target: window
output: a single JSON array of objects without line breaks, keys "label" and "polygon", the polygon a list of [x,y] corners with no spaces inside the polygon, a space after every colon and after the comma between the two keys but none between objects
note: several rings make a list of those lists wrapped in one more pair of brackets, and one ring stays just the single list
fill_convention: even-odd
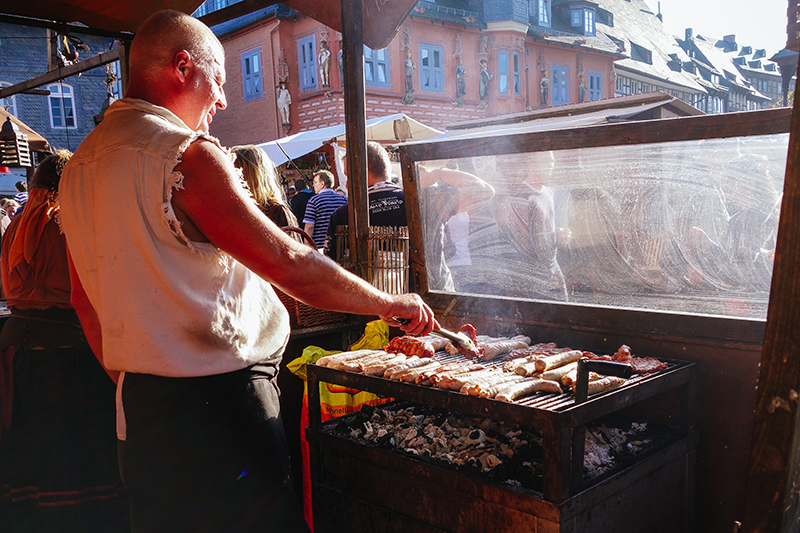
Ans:
[{"label": "window", "polygon": [[365,82],[367,86],[390,87],[390,83],[387,48],[374,50],[364,45],[364,64]]},{"label": "window", "polygon": [[552,88],[552,105],[564,105],[569,103],[568,80],[568,69],[565,67],[553,65],[552,70],[551,82]]},{"label": "window", "polygon": [[584,12],[584,35],[595,35],[595,12],[587,8]]},{"label": "window", "polygon": [[551,17],[551,0],[530,0],[530,10],[532,21],[536,24],[540,26],[550,27],[551,23],[550,21]]},{"label": "window", "polygon": [[[17,116],[17,111],[15,97],[16,96],[12,96],[0,99],[0,104],[5,111],[12,115]],[[13,84],[6,82],[0,82],[0,87],[7,87]]]},{"label": "window", "polygon": [[77,127],[76,120],[73,88],[69,85],[65,84],[54,84],[47,87],[50,91],[49,100],[49,107],[51,123],[51,127],[55,129],[72,129]]},{"label": "window", "polygon": [[420,44],[420,89],[425,91],[444,92],[443,75],[443,47],[434,45]]},{"label": "window", "polygon": [[260,61],[260,49],[256,49],[242,54],[241,58],[244,95],[245,101],[263,97],[263,92]]},{"label": "window", "polygon": [[648,49],[642,46],[635,43],[631,42],[631,60],[643,62],[652,65],[652,52]]},{"label": "window", "polygon": [[509,88],[508,63],[508,50],[500,50],[497,55],[498,61],[498,93],[507,95]]},{"label": "window", "polygon": [[573,7],[570,12],[571,16],[570,21],[571,26],[578,29],[576,30],[586,35],[595,35],[595,11],[592,9],[581,7]]},{"label": "window", "polygon": [[518,95],[521,94],[520,79],[520,55],[519,51],[514,51],[513,56],[514,89],[514,94]]},{"label": "window", "polygon": [[589,79],[588,96],[589,101],[603,99],[602,77],[602,73],[593,72],[589,72],[588,81]]},{"label": "window", "polygon": [[580,27],[582,24],[582,9],[571,9],[571,27]]},{"label": "window", "polygon": [[298,56],[300,83],[300,91],[306,91],[318,88],[317,87],[316,51],[315,38],[313,35],[298,41]]}]

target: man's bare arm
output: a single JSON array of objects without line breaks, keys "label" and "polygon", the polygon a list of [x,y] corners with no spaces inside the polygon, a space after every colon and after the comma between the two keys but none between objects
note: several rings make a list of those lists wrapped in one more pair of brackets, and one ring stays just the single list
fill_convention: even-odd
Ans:
[{"label": "man's bare arm", "polygon": [[313,231],[315,224],[309,223],[305,223],[304,230],[309,236],[312,236],[313,235]]},{"label": "man's bare arm", "polygon": [[75,270],[71,257],[68,252],[68,261],[71,285],[71,303],[76,312],[80,321],[87,340],[95,356],[116,385],[120,372],[108,370],[104,364],[102,346],[102,334],[98,316],[95,309],[92,305],[87,296]]},{"label": "man's bare arm", "polygon": [[290,238],[263,214],[238,183],[233,167],[226,155],[215,144],[205,141],[199,141],[192,144],[183,155],[182,162],[175,168],[184,175],[183,189],[174,191],[172,202],[175,208],[193,226],[219,248],[229,253],[259,276],[281,288],[284,292],[314,307],[363,315],[377,315],[391,325],[398,325],[391,317],[409,318],[411,322],[402,329],[412,334],[428,334],[433,327],[438,326],[429,307],[416,294],[396,296],[379,291],[364,281],[341,268],[337,264],[315,250]]},{"label": "man's bare arm", "polygon": [[488,183],[474,175],[469,173],[444,167],[442,168],[430,169],[419,165],[419,181],[422,188],[429,187],[438,181],[443,181],[459,190],[459,204],[457,209],[459,213],[475,209],[491,201],[495,194],[494,188]]}]

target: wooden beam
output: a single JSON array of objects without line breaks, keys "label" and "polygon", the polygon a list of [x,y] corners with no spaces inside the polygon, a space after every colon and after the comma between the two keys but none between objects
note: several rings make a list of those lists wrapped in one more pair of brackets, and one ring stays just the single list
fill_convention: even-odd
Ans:
[{"label": "wooden beam", "polygon": [[363,56],[363,42],[362,5],[361,1],[341,0],[341,9],[343,24],[343,57],[345,120],[347,143],[347,150],[349,202],[349,236],[351,259],[355,274],[366,279],[368,268],[368,236],[369,216],[367,190],[365,83]]},{"label": "wooden beam", "polygon": [[798,518],[798,505],[800,445],[798,394],[800,390],[800,356],[797,351],[800,344],[800,306],[797,302],[800,294],[800,115],[800,100],[795,99],[791,127],[783,195],[769,304],[757,391],[757,399],[749,464],[742,532],[797,532]]},{"label": "wooden beam", "polygon": [[61,22],[18,16],[4,14],[0,14],[0,22],[31,27],[36,27],[50,29],[62,34],[78,34],[108,37],[120,40],[132,40],[134,34],[126,32],[121,32],[98,29]]},{"label": "wooden beam", "polygon": [[108,52],[101,53],[96,56],[90,58],[68,66],[52,70],[44,74],[14,85],[0,89],[0,98],[4,98],[36,88],[92,69],[102,65],[116,61],[120,58],[120,53],[118,47]]}]

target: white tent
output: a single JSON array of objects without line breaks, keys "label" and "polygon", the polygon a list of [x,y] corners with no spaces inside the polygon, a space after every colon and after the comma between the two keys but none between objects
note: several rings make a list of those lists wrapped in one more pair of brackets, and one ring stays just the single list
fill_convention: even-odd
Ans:
[{"label": "white tent", "polygon": [[[276,166],[314,151],[330,141],[345,143],[345,124],[337,125],[299,133],[273,141],[257,145],[266,152],[270,159]],[[426,139],[443,134],[442,132],[421,123],[401,113],[366,120],[367,141],[372,140],[384,143],[395,143],[405,141]]]}]

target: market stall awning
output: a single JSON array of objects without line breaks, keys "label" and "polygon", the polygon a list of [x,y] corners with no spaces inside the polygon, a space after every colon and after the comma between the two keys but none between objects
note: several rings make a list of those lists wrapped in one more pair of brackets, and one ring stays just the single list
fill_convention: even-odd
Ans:
[{"label": "market stall awning", "polygon": [[29,147],[32,152],[50,152],[51,149],[46,139],[13,115],[0,107],[0,127],[8,117],[17,125],[20,131],[28,136],[28,141]]},{"label": "market stall awning", "polygon": [[[337,125],[299,133],[273,141],[257,145],[265,151],[275,165],[280,165],[292,159],[296,159],[321,147],[327,142],[334,141],[341,143],[345,143],[345,124]],[[374,118],[366,121],[367,140],[381,142],[382,144],[393,143],[409,140],[419,140],[428,139],[442,134],[442,132],[419,122],[402,113]]]}]

